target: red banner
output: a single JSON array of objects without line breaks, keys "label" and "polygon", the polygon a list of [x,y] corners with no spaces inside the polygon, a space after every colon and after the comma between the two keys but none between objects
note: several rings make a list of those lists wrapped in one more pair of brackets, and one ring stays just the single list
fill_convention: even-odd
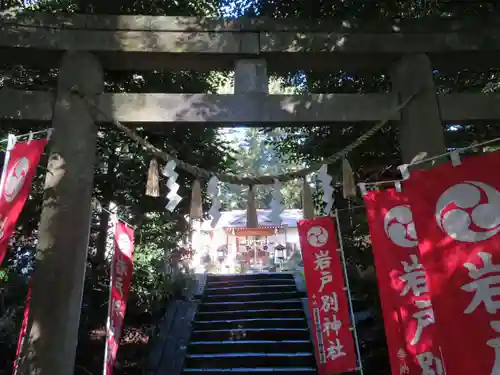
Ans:
[{"label": "red banner", "polygon": [[13,367],[13,375],[16,375],[17,373],[19,363],[18,362],[21,352],[25,337],[26,337],[28,321],[30,308],[31,296],[31,280],[28,288],[28,292],[24,311],[23,318],[20,335],[19,335],[17,347],[16,352],[16,356]]},{"label": "red banner", "polygon": [[45,138],[40,140],[32,140],[28,142],[16,142],[9,151],[9,145],[5,156],[5,160],[0,183],[0,265],[6,254],[9,241],[15,230],[15,225],[30,192],[32,180],[36,172],[40,159],[42,153],[47,143]]},{"label": "red banner", "polygon": [[379,287],[392,374],[420,375],[425,374],[444,374],[444,366],[436,333],[435,319],[424,269],[421,263],[413,217],[406,196],[392,189],[370,191],[364,196]]},{"label": "red banner", "polygon": [[114,240],[115,248],[111,270],[111,286],[108,317],[106,345],[105,354],[104,375],[111,375],[113,371],[116,360],[116,356],[121,337],[122,332],[127,300],[132,279],[133,265],[134,235],[133,229],[118,220],[115,229],[115,236]]},{"label": "red banner", "polygon": [[464,158],[455,168],[450,162],[425,170],[412,172],[409,179],[403,183],[403,190],[410,200],[412,206],[422,260],[427,271],[435,314],[448,375],[495,375],[500,374],[500,189],[500,152]]},{"label": "red banner", "polygon": [[315,329],[314,336],[319,375],[327,375],[353,371],[357,368],[356,354],[352,335],[349,327],[351,327],[348,302],[343,274],[343,269],[338,251],[339,247],[335,228],[332,217],[324,217],[298,221],[298,229],[303,261],[311,318]]}]

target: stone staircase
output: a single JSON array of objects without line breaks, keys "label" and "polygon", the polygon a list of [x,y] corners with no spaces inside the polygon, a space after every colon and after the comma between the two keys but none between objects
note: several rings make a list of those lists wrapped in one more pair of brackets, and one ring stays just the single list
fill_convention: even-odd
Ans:
[{"label": "stone staircase", "polygon": [[208,276],[203,296],[193,323],[193,328],[184,363],[183,374],[188,375],[207,374],[249,373],[261,375],[278,373],[291,375],[300,374],[317,374],[312,342],[299,293],[296,287],[293,275],[282,273],[259,274]]}]

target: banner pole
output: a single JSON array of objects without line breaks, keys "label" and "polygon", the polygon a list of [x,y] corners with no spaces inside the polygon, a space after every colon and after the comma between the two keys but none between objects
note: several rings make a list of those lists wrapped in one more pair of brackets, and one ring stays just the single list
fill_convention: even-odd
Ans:
[{"label": "banner pole", "polygon": [[116,236],[116,218],[112,217],[113,227],[112,234],[113,232],[113,255],[111,260],[109,289],[108,308],[108,314],[106,324],[105,350],[104,357],[103,375],[107,375],[107,365],[109,349],[108,350],[109,342],[109,335],[111,323],[112,303],[112,294],[115,275],[114,274],[114,268],[116,253],[115,234]]},{"label": "banner pole", "polygon": [[336,250],[340,252],[344,274],[345,282],[349,304],[349,308],[351,316],[354,339],[356,351],[358,357],[359,365],[358,371],[359,371],[361,375],[364,375],[362,360],[360,350],[359,342],[357,332],[355,319],[352,301],[349,281],[347,273],[347,269],[344,252],[343,246],[343,242],[338,214],[338,210],[335,209],[334,213],[339,241],[339,249]]}]

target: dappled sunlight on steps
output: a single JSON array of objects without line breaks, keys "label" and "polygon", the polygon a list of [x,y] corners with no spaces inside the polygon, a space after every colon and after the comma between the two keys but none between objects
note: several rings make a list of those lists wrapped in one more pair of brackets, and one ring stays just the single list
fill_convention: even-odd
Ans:
[{"label": "dappled sunlight on steps", "polygon": [[289,374],[317,374],[311,338],[300,298],[303,297],[297,290],[292,274],[278,273],[261,274],[208,276],[204,294],[193,324],[193,330],[184,365],[183,373],[193,375],[207,373],[213,374],[248,373],[263,375],[276,373]]}]

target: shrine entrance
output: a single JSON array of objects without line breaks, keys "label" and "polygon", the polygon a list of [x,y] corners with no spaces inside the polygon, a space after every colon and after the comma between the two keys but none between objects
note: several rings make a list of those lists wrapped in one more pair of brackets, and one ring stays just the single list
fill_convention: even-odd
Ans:
[{"label": "shrine entrance", "polygon": [[202,253],[206,254],[206,258],[217,259],[217,265],[204,263],[205,268],[217,268],[219,273],[234,273],[238,274],[250,272],[265,271],[275,271],[282,270],[285,263],[293,255],[299,253],[299,240],[297,222],[304,217],[301,209],[284,209],[279,216],[280,220],[278,224],[273,224],[272,215],[272,209],[259,209],[254,211],[257,218],[257,223],[247,224],[248,214],[251,210],[251,206],[247,211],[241,210],[220,211],[221,217],[215,226],[212,226],[212,219],[201,220],[200,235],[193,231],[193,247],[201,249]]},{"label": "shrine entrance", "polygon": [[236,238],[235,240],[236,250],[236,261],[241,270],[250,271],[265,271],[276,270],[276,266],[283,257],[285,248],[280,239],[286,243],[286,232],[285,228],[275,227],[266,228],[260,227],[258,228],[234,228],[232,232]]},{"label": "shrine entrance", "polygon": [[[0,49],[3,63],[9,65],[41,66],[58,69],[57,91],[28,91],[5,88],[0,91],[0,119],[11,121],[20,127],[25,123],[49,124],[54,129],[45,185],[45,195],[39,230],[39,250],[43,255],[37,264],[32,291],[32,318],[37,324],[29,328],[26,351],[37,355],[28,358],[18,374],[64,375],[73,374],[88,246],[98,122],[117,128],[157,158],[170,165],[165,175],[169,181],[168,206],[174,210],[179,201],[176,167],[185,170],[197,181],[208,182],[207,194],[211,202],[209,213],[215,222],[220,218],[219,182],[247,186],[249,199],[254,185],[274,185],[278,191],[282,182],[301,178],[307,187],[307,175],[318,172],[329,193],[323,196],[330,212],[333,204],[328,166],[343,160],[372,135],[393,123],[397,123],[402,163],[409,164],[419,158],[439,155],[446,151],[442,124],[499,118],[499,97],[480,93],[437,93],[433,75],[434,69],[477,69],[478,61],[496,69],[500,66],[500,40],[484,35],[497,35],[497,27],[487,21],[481,24],[481,32],[471,32],[466,23],[410,21],[392,27],[372,25],[367,29],[350,23],[312,25],[296,20],[245,19],[230,21],[183,17],[100,16],[76,14],[34,14],[27,16],[6,16],[0,30]],[[364,135],[308,167],[276,175],[250,177],[205,170],[179,160],[177,151],[159,149],[140,136],[136,128],[147,127],[169,131],[171,125],[196,126],[292,126],[300,124],[333,126],[337,123],[374,124]],[[234,94],[180,93],[137,93],[105,92],[104,71],[139,71],[168,70],[192,70],[203,71],[234,70]],[[354,73],[368,70],[383,71],[391,86],[387,91],[361,94],[337,93],[269,94],[269,72],[326,71]],[[237,253],[241,247],[250,264],[263,265],[269,258],[266,241],[271,235],[259,231],[258,225],[247,222],[244,234],[235,236],[244,243],[234,247]],[[279,274],[285,289],[294,288],[292,275]],[[309,352],[297,363],[309,365],[314,362]],[[193,354],[191,364],[203,365],[205,359]],[[211,281],[214,290],[225,281],[214,276]],[[275,357],[273,364],[286,362],[292,358]],[[297,301],[289,313],[293,315],[301,308]],[[288,301],[277,298],[282,312]],[[229,368],[237,368],[239,363],[230,358]],[[196,311],[196,302],[186,301],[191,310]],[[273,292],[269,298],[282,297],[282,292]],[[280,328],[289,327],[287,322],[279,322]],[[265,280],[274,288],[276,280]],[[278,196],[275,211],[280,212]],[[211,295],[214,304],[221,300]],[[294,328],[303,329],[303,321]],[[207,313],[213,305],[206,303]]]}]

